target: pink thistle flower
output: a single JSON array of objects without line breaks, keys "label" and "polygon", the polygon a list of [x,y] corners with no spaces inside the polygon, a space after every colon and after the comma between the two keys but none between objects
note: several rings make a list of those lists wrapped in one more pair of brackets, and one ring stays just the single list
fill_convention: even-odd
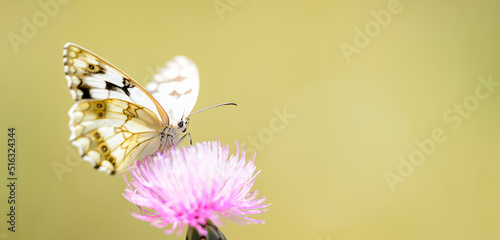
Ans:
[{"label": "pink thistle flower", "polygon": [[205,142],[182,148],[174,148],[163,154],[158,153],[154,156],[143,161],[136,161],[131,171],[132,179],[130,184],[126,179],[128,186],[125,190],[124,197],[129,201],[137,205],[140,211],[131,214],[138,219],[151,222],[156,227],[163,228],[171,224],[171,228],[164,231],[170,235],[179,228],[177,234],[181,233],[186,225],[196,230],[202,235],[207,235],[206,225],[220,224],[219,217],[225,217],[240,224],[251,223],[264,223],[264,221],[254,219],[247,216],[264,212],[269,204],[263,204],[265,197],[257,198],[257,191],[250,191],[260,171],[255,173],[256,168],[254,164],[255,156],[252,161],[246,162],[244,148],[240,156],[238,143],[236,155],[229,156],[229,146],[224,147],[218,142]]}]

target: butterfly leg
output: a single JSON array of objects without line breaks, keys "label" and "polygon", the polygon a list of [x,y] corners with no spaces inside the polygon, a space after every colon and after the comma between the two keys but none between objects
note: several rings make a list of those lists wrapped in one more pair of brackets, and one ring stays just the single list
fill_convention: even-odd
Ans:
[{"label": "butterfly leg", "polygon": [[190,141],[190,145],[192,145],[192,140],[191,135],[192,134],[188,133],[186,134],[182,137],[181,138],[178,142],[177,144],[179,144],[184,140],[186,136],[189,136]]}]

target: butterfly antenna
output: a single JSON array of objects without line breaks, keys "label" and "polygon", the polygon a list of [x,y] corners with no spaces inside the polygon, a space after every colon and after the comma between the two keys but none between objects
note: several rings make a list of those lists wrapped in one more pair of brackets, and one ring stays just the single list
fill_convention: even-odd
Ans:
[{"label": "butterfly antenna", "polygon": [[223,104],[218,104],[213,106],[202,109],[192,113],[186,117],[188,118],[193,115],[200,112],[214,108],[222,106],[231,105],[237,106],[237,104],[235,103],[221,103]]}]

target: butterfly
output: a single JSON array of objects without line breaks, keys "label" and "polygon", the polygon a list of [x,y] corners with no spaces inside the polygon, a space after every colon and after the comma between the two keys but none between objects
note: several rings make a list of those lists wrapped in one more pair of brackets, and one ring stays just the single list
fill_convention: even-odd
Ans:
[{"label": "butterfly", "polygon": [[[68,42],[63,48],[63,62],[65,76],[68,82],[69,90],[75,102],[69,111],[70,120],[69,124],[71,133],[70,140],[77,148],[83,160],[90,162],[97,170],[112,174],[123,172],[135,160],[140,160],[159,151],[164,151],[180,143],[186,136],[190,113],[196,102],[199,90],[199,74],[196,65],[190,60],[183,56],[178,56],[167,62],[159,71],[145,89],[128,75],[105,60],[88,50],[73,43]],[[220,105],[237,105],[232,103]]]}]

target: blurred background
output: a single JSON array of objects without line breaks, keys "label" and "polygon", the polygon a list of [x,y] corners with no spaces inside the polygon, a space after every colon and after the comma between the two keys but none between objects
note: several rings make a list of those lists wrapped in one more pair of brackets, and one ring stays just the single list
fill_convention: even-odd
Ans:
[{"label": "blurred background", "polygon": [[[365,1],[259,1],[237,0],[166,1],[111,1],[42,0],[37,1],[3,1],[0,10],[0,56],[2,114],[0,119],[3,135],[1,142],[0,239],[183,239],[184,235],[165,235],[163,231],[132,217],[130,213],[137,208],[122,197],[126,184],[122,176],[112,177],[96,171],[80,159],[75,148],[69,143],[68,112],[73,102],[67,87],[62,65],[62,47],[67,42],[74,42],[94,52],[123,70],[144,86],[158,68],[175,55],[183,54],[197,63],[200,73],[200,92],[195,110],[223,102],[237,102],[239,107],[214,109],[191,117],[189,130],[195,142],[219,139],[234,149],[235,141],[242,142],[250,152],[257,151],[256,166],[262,170],[254,187],[272,203],[268,212],[254,217],[267,220],[265,224],[243,226],[228,222],[221,228],[228,239],[291,239],[314,240],[355,239],[500,239],[500,149],[500,69],[500,18],[498,1],[455,1],[387,0]],[[16,197],[16,233],[8,232],[7,143],[9,127],[16,127],[17,178]]]}]

